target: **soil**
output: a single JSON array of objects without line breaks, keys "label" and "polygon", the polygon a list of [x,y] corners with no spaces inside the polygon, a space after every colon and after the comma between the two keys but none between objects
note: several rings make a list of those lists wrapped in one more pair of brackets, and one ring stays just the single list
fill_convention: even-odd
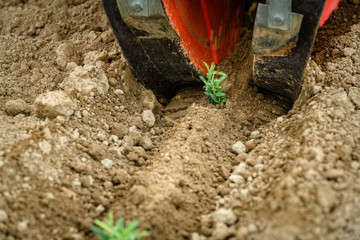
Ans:
[{"label": "soil", "polygon": [[[339,8],[318,33],[312,56],[306,70],[302,92],[292,107],[285,100],[261,91],[251,83],[253,58],[249,52],[251,31],[244,30],[242,45],[218,68],[230,75],[226,81],[229,101],[224,105],[215,107],[209,104],[201,89],[184,89],[175,96],[167,106],[160,105],[151,91],[145,89],[134,76],[112,34],[100,2],[96,0],[56,0],[51,2],[36,0],[0,0],[0,239],[8,240],[21,239],[98,239],[89,229],[95,218],[104,219],[110,211],[126,220],[139,220],[141,229],[151,231],[151,236],[145,239],[360,239],[360,18],[358,1],[342,1]],[[239,140],[245,145],[246,151],[238,154],[233,153],[232,147]],[[49,104],[60,102],[64,104],[54,116],[55,106],[46,111],[41,102]],[[49,93],[59,93],[58,89],[66,91],[64,99],[51,99]],[[94,88],[88,91],[78,82],[93,80]]]}]

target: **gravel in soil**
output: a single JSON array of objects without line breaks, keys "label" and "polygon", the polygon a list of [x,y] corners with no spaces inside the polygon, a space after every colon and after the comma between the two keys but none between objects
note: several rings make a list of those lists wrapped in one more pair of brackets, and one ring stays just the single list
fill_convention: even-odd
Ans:
[{"label": "gravel in soil", "polygon": [[[140,228],[151,231],[151,239],[360,239],[360,191],[359,173],[360,165],[360,30],[359,17],[353,9],[360,9],[357,1],[343,1],[339,9],[319,33],[312,58],[307,68],[300,97],[291,108],[283,100],[259,91],[251,82],[253,56],[249,54],[251,31],[243,31],[243,45],[218,67],[229,75],[226,81],[229,100],[226,104],[216,107],[209,105],[201,89],[183,89],[166,107],[159,104],[151,91],[145,89],[137,80],[128,66],[112,34],[99,0],[57,0],[50,3],[38,0],[0,1],[0,239],[97,239],[89,229],[95,218],[103,219],[111,209],[117,217],[140,221]],[[335,19],[348,19],[341,22]]]}]

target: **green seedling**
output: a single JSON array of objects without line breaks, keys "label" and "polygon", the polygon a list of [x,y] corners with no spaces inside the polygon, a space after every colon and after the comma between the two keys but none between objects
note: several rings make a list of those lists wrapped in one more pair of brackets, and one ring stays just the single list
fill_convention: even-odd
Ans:
[{"label": "green seedling", "polygon": [[[225,73],[219,71],[215,71],[215,65],[216,64],[212,63],[210,68],[204,61],[205,66],[207,67],[208,71],[207,76],[206,74],[207,79],[203,78],[205,77],[200,76],[200,78],[203,82],[206,85],[204,86],[205,92],[204,92],[208,97],[209,95],[209,103],[215,105],[219,104],[224,103],[228,100],[225,93],[222,88],[221,83],[227,76]],[[220,75],[220,78],[215,78]]]},{"label": "green seedling", "polygon": [[188,112],[192,106],[192,104],[188,107],[187,108],[185,111]]},{"label": "green seedling", "polygon": [[123,218],[118,219],[115,225],[113,219],[113,213],[114,212],[110,211],[108,218],[103,221],[97,219],[93,220],[96,225],[102,228],[102,230],[92,225],[90,228],[94,233],[98,235],[99,240],[132,240],[139,239],[145,236],[149,236],[151,232],[145,231],[141,231],[137,230],[138,225],[139,227],[139,222],[135,221],[127,222],[125,227],[124,224]]}]

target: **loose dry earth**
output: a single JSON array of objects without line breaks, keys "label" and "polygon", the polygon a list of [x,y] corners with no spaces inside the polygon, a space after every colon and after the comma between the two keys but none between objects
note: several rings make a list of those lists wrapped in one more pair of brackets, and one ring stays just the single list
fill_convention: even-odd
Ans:
[{"label": "loose dry earth", "polygon": [[[141,229],[151,230],[152,235],[147,239],[219,239],[360,239],[360,7],[358,1],[344,1],[325,27],[320,29],[311,60],[307,68],[301,96],[291,109],[280,100],[260,92],[251,82],[252,58],[248,51],[251,33],[245,31],[242,47],[219,67],[229,74],[228,85],[229,102],[220,107],[210,106],[200,89],[183,90],[166,106],[160,105],[150,90],[144,89],[131,72],[112,34],[99,0],[0,0],[0,239],[46,239],[97,239],[89,230],[94,218],[103,219],[111,209],[117,217],[123,217],[127,220],[139,220]],[[239,155],[233,153],[233,145],[240,141],[245,145],[238,144]]]}]

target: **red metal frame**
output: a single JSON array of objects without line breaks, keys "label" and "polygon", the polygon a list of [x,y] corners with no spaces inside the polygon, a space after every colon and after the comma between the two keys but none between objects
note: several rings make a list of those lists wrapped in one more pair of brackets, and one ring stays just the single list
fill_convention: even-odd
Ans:
[{"label": "red metal frame", "polygon": [[182,40],[181,45],[192,63],[203,72],[207,72],[204,62],[211,64],[212,62],[219,63],[225,59],[234,49],[239,40],[239,33],[242,23],[244,10],[245,0],[230,1],[208,0],[163,0],[164,7],[170,21],[173,25],[174,29]]},{"label": "red metal frame", "polygon": [[327,0],[325,4],[325,5],[322,16],[320,20],[320,26],[323,26],[326,21],[330,17],[332,13],[338,6],[340,2],[340,0]]}]

